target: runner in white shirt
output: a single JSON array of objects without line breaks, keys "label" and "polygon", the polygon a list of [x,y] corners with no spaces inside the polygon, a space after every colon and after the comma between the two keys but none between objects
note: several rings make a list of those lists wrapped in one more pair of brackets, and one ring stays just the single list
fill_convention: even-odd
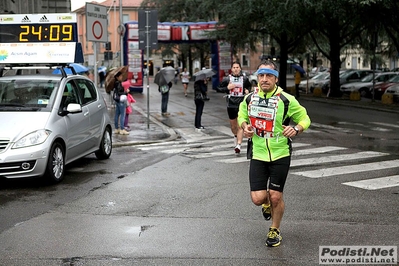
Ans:
[{"label": "runner in white shirt", "polygon": [[186,68],[184,68],[182,73],[181,74],[181,80],[183,85],[185,97],[187,97],[187,90],[189,82],[190,77],[190,73],[188,72]]},{"label": "runner in white shirt", "polygon": [[241,64],[236,61],[231,64],[231,74],[223,79],[219,86],[218,91],[227,93],[229,94],[226,99],[227,101],[227,110],[230,121],[231,130],[234,136],[234,141],[235,145],[234,149],[236,154],[240,153],[243,136],[243,132],[242,128],[238,126],[237,120],[239,108],[239,106],[245,95],[251,91],[252,86],[247,76],[244,76],[241,72]]}]

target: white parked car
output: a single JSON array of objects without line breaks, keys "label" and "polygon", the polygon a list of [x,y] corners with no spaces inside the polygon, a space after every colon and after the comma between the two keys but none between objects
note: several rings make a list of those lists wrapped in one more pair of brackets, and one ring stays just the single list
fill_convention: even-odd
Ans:
[{"label": "white parked car", "polygon": [[387,89],[384,94],[390,93],[388,94],[393,94],[393,97],[394,101],[399,102],[399,84],[394,84],[396,85],[393,85],[387,88]]},{"label": "white parked car", "polygon": [[310,92],[313,92],[315,83],[318,84],[318,82],[322,82],[324,79],[324,81],[329,80],[330,73],[328,72],[320,72],[320,73],[313,77],[308,80],[302,80],[299,85],[299,88],[303,90],[306,90],[307,85],[308,87]]},{"label": "white parked car", "polygon": [[321,66],[320,67],[316,67],[312,68],[312,69],[309,73],[309,77],[311,78],[322,73],[324,73],[328,72],[328,68]]},{"label": "white parked car", "polygon": [[66,75],[64,71],[63,75],[20,75],[0,77],[0,176],[7,178],[42,177],[53,183],[59,182],[64,178],[65,165],[94,152],[98,159],[106,159],[110,157],[112,149],[112,133],[111,122],[105,101],[93,82],[84,76],[74,74]]}]

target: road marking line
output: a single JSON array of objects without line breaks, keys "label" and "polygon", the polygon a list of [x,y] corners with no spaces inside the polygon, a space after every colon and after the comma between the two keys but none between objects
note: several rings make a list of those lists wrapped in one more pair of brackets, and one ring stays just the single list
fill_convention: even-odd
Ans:
[{"label": "road marking line", "polygon": [[333,146],[323,146],[325,147],[321,147],[310,149],[305,149],[301,150],[293,151],[292,156],[307,155],[312,154],[325,153],[333,151],[344,150],[348,148]]},{"label": "road marking line", "polygon": [[212,157],[221,156],[234,155],[234,151],[233,149],[230,151],[224,151],[208,153],[194,154],[185,154],[185,156],[192,158],[198,159],[203,158],[208,158]]},{"label": "road marking line", "polygon": [[343,166],[328,168],[317,170],[303,171],[295,172],[291,172],[292,174],[299,175],[311,178],[317,178],[333,176],[347,174],[364,172],[369,171],[374,171],[384,169],[399,167],[399,160],[389,160],[391,161],[386,161],[371,163],[360,164],[354,165]]},{"label": "road marking line", "polygon": [[299,143],[293,142],[292,145],[293,148],[296,148],[309,146],[312,144],[303,143]]},{"label": "road marking line", "polygon": [[248,162],[248,164],[250,160],[246,158],[246,154],[242,155],[238,156],[240,157],[231,158],[227,159],[217,160],[219,162],[232,164],[244,162]]},{"label": "road marking line", "polygon": [[316,127],[317,128],[321,128],[334,130],[338,130],[342,132],[348,133],[352,133],[355,131],[352,129],[347,129],[333,126],[321,124],[312,122],[312,126]]},{"label": "road marking line", "polygon": [[392,124],[388,123],[378,122],[371,122],[369,123],[379,125],[389,127],[399,128],[399,125]]},{"label": "road marking line", "polygon": [[361,159],[390,155],[386,153],[367,151],[365,152],[360,152],[352,154],[347,154],[337,155],[318,157],[314,158],[300,159],[292,159],[291,163],[291,167],[299,166],[303,166],[316,165],[326,163],[341,161],[345,161],[359,159]]},{"label": "road marking line", "polygon": [[370,179],[343,183],[342,184],[359,188],[370,190],[375,190],[379,189],[392,187],[399,186],[399,175],[393,175],[395,176],[390,176],[379,178]]}]

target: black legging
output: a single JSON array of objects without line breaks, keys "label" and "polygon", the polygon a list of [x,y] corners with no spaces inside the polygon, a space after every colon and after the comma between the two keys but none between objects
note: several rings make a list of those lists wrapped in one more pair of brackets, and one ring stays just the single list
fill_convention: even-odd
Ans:
[{"label": "black legging", "polygon": [[204,105],[204,101],[199,99],[195,99],[196,110],[195,119],[195,127],[198,128],[202,127],[201,121],[201,117],[203,112]]}]

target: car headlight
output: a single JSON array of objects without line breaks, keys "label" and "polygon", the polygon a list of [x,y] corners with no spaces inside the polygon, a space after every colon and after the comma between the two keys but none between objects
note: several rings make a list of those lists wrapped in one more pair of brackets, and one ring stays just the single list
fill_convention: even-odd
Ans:
[{"label": "car headlight", "polygon": [[15,143],[13,146],[13,148],[17,149],[18,148],[22,148],[37,145],[42,143],[45,142],[48,137],[51,133],[51,131],[50,130],[46,130],[42,129],[31,133],[23,137],[16,142]]}]

